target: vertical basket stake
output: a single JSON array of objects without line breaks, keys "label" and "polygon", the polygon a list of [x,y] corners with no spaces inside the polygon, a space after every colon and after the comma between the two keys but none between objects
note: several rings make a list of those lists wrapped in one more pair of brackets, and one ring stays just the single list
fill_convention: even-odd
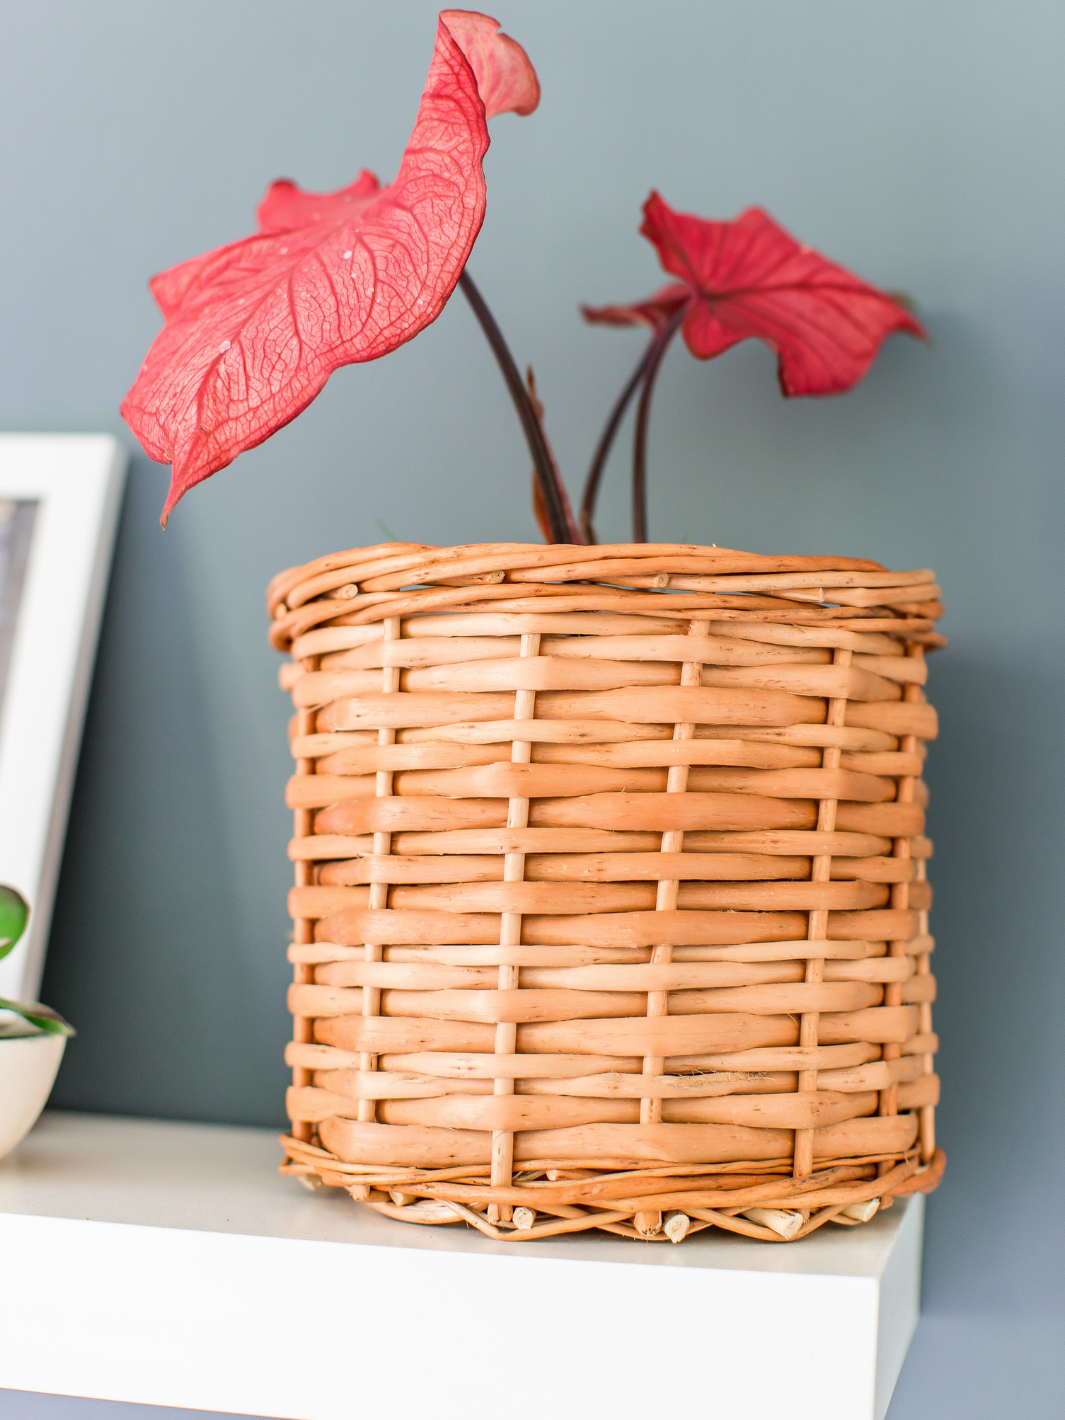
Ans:
[{"label": "vertical basket stake", "polygon": [[[660,879],[657,886],[655,911],[676,911],[679,891],[679,879],[665,880]],[[637,1232],[650,1236],[659,1231],[662,1224],[661,1211],[646,1210],[635,1213],[634,1226]],[[689,765],[673,764],[667,771],[666,793],[682,793],[687,791]],[[640,1104],[640,1124],[661,1122],[663,1101],[658,1097],[642,1097]],[[668,992],[664,990],[648,992],[646,1013],[649,1018],[668,1014]],[[667,830],[662,833],[660,849],[661,853],[679,853],[683,849],[684,830]],[[684,662],[681,669],[680,685],[699,687],[701,678],[701,662]],[[664,1057],[644,1056],[642,1071],[645,1076],[658,1076],[664,1073]],[[691,721],[674,724],[673,741],[684,741],[694,738],[695,726]],[[669,963],[672,959],[672,946],[660,944],[652,947],[651,963]],[[692,620],[689,625],[689,636],[706,636],[710,627],[707,620]]]},{"label": "vertical basket stake", "polygon": [[[919,1136],[921,1160],[923,1164],[930,1164],[935,1154],[935,1107],[929,1104],[921,1106],[919,1113]],[[924,1001],[918,1005],[918,1033],[926,1037],[932,1034],[932,1007],[930,1002]],[[924,951],[917,957],[916,972],[918,976],[931,976],[931,966],[928,952]],[[932,1076],[935,1072],[934,1055],[927,1050],[922,1057],[922,1076]],[[918,915],[918,932],[921,937],[928,937],[928,909],[922,909]],[[917,863],[916,881],[926,882],[926,860],[923,856]],[[923,660],[924,650],[919,646],[914,648],[913,655]],[[916,751],[916,737],[912,737]]]},{"label": "vertical basket stake", "polygon": [[[379,1015],[381,988],[364,985],[362,989],[362,1013],[363,1017]],[[389,888],[388,882],[375,881],[370,884],[368,905],[371,911],[387,908]],[[391,833],[375,831],[373,838],[373,863],[391,854]],[[394,693],[399,691],[400,671],[398,667],[385,664],[382,674],[382,692]],[[393,772],[378,770],[376,774],[375,793],[376,797],[391,797],[393,790]],[[356,1117],[362,1122],[373,1122],[376,1117],[376,1101],[371,1098],[359,1098]],[[401,638],[401,621],[397,616],[384,619],[383,636],[386,644]],[[383,955],[383,944],[366,942],[364,946],[365,960],[369,962],[380,961]],[[371,1072],[377,1068],[377,1055],[366,1051],[360,1053],[360,1071]],[[395,728],[380,727],[378,731],[378,745],[390,745],[396,742]]]},{"label": "vertical basket stake", "polygon": [[[497,1130],[492,1133],[491,1182],[494,1187],[510,1186],[513,1169],[514,1137],[513,1131]],[[519,946],[522,932],[522,913],[502,912],[500,923],[500,946]],[[493,1052],[497,1054],[515,1054],[517,1027],[515,1022],[497,1022]],[[508,803],[507,829],[522,829],[528,827],[529,801],[527,797],[512,797]],[[504,857],[504,883],[521,883],[525,878],[525,852],[507,852]],[[515,692],[514,720],[530,720],[535,718],[535,691],[520,689]],[[519,983],[519,969],[512,965],[500,965],[498,969],[498,991],[515,990]],[[540,650],[540,633],[521,635],[519,655],[522,659],[538,657]],[[511,750],[511,764],[530,764],[532,742],[514,739]],[[489,1204],[488,1213],[489,1222],[511,1221],[512,1210],[509,1205]],[[514,1094],[514,1079],[496,1077],[492,1092],[497,1096]]]},{"label": "vertical basket stake", "polygon": [[[894,1082],[880,1092],[879,1116],[894,1116],[897,1112],[898,1084]],[[914,803],[916,776],[906,775],[898,780],[897,803]],[[891,898],[891,909],[906,910],[909,906],[909,883],[903,882],[892,885]],[[902,983],[889,983],[885,988],[884,1006],[897,1006],[901,1004]],[[911,854],[910,838],[900,837],[894,841],[893,857],[909,860]],[[894,940],[889,943],[888,952],[891,957],[906,956],[909,950],[909,942],[905,940]],[[922,689],[916,684],[906,684],[903,691],[903,701],[909,703],[920,702]],[[898,1060],[901,1054],[901,1045],[889,1042],[883,1046],[882,1057],[885,1061]],[[902,752],[912,754],[917,752],[917,738],[913,735],[900,737],[899,747]],[[907,657],[923,657],[923,647],[911,644],[907,648]],[[882,1174],[890,1170],[892,1163],[886,1159],[878,1165],[878,1172]]]},{"label": "vertical basket stake", "polygon": [[[802,1179],[812,1171],[814,1128],[795,1130],[793,1162],[793,1174],[796,1179]],[[799,1045],[804,1048],[817,1049],[819,1029],[819,1011],[809,1011],[801,1015]],[[830,833],[835,830],[838,800],[833,797],[819,801],[817,832]],[[828,929],[828,913],[826,909],[814,909],[809,912],[808,941],[825,941]],[[830,881],[832,854],[818,854],[813,857],[811,868],[811,883],[826,883]],[[835,728],[844,726],[847,703],[847,697],[834,697],[829,699],[826,724]],[[807,959],[805,982],[809,984],[821,984],[824,973],[824,958]],[[834,770],[840,767],[841,751],[839,745],[827,745],[822,752],[822,770]],[[817,1091],[817,1068],[798,1071],[797,1091],[802,1092]],[[846,649],[836,649],[833,654],[833,665],[842,668],[850,667],[853,652]]]},{"label": "vertical basket stake", "polygon": [[[294,838],[306,837],[313,834],[314,811],[294,810]],[[293,1041],[300,1043],[313,1042],[313,1019],[301,1015],[293,1020]],[[315,919],[299,918],[293,923],[293,941],[302,944],[313,942]],[[311,735],[315,731],[316,712],[313,708],[298,711],[296,730],[297,736]],[[314,879],[314,864],[307,861],[299,861],[295,866],[295,884],[299,887],[310,885]],[[296,1120],[292,1126],[293,1137],[308,1142],[313,1142],[315,1131],[312,1121]],[[293,984],[301,985],[313,982],[314,968],[309,964],[296,963],[293,970]],[[311,1083],[313,1073],[305,1067],[295,1066],[292,1078],[294,1087],[305,1087]],[[316,773],[316,761],[312,759],[298,759],[294,770],[298,776]],[[303,660],[301,664],[304,672],[317,671],[320,657],[311,657]]]}]

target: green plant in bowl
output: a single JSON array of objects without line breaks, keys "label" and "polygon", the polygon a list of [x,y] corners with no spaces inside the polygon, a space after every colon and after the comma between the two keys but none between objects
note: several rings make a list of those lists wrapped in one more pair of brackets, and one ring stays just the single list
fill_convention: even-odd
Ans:
[{"label": "green plant in bowl", "polygon": [[[24,932],[29,919],[30,907],[20,893],[10,886],[0,885],[0,960],[17,945]],[[70,1037],[76,1032],[59,1013],[40,1003],[11,1000],[0,996],[0,1010],[10,1011],[20,1016],[40,1032]]]}]

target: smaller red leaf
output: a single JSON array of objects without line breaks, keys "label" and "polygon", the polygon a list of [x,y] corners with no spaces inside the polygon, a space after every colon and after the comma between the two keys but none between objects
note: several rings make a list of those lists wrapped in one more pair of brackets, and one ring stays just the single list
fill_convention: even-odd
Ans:
[{"label": "smaller red leaf", "polygon": [[922,324],[890,296],[795,240],[764,211],[751,207],[731,222],[711,221],[674,211],[654,191],[645,204],[641,232],[655,245],[664,269],[687,285],[693,297],[681,328],[690,352],[701,359],[711,358],[746,338],[759,338],[777,352],[780,386],[786,396],[838,393],[850,388],[865,375],[886,336],[897,330],[924,338]]}]

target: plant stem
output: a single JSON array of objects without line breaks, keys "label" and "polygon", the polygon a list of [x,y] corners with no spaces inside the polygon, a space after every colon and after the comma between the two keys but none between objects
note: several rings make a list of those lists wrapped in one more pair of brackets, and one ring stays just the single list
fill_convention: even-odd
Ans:
[{"label": "plant stem", "polygon": [[634,394],[645,377],[649,361],[654,351],[658,336],[653,335],[629,381],[624,388],[611,412],[597,446],[586,480],[579,517],[580,532],[587,544],[598,543],[593,524],[593,516],[602,477],[611,448],[625,413]]},{"label": "plant stem", "polygon": [[647,436],[652,398],[657,375],[662,359],[687,310],[686,306],[680,308],[658,334],[644,361],[643,387],[637,411],[634,433],[632,499],[633,521],[633,542],[647,543],[646,474],[646,458]]},{"label": "plant stem", "polygon": [[[525,384],[549,457],[553,480],[558,489],[562,504],[569,542],[579,545],[582,541],[572,514],[572,510],[546,430],[543,407],[538,395],[534,372],[531,365],[527,367]],[[545,521],[539,479],[534,470],[533,487],[534,512],[547,541],[551,540]]]},{"label": "plant stem", "polygon": [[556,543],[568,543],[572,537],[558,479],[542,428],[531,399],[500,329],[475,284],[464,268],[459,283],[477,318],[496,358],[519,417],[532,458],[552,540]]}]

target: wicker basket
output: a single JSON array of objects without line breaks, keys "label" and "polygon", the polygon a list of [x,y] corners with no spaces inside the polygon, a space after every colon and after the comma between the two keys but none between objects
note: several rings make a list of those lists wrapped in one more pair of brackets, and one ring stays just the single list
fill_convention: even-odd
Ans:
[{"label": "wicker basket", "polygon": [[934,1145],[934,1049],[922,761],[937,720],[922,691],[941,604],[931,571],[894,573],[863,559],[764,556],[684,544],[586,547],[501,544],[446,548],[394,544],[340,553],[278,575],[269,590],[273,645],[292,654],[281,681],[293,694],[295,862],[290,1119],[285,1171],[338,1187],[390,1217],[428,1224],[466,1222],[495,1238],[534,1239],[595,1228],[632,1238],[678,1241],[710,1225],[770,1242],[803,1237],[828,1220],[853,1226],[899,1195],[935,1186],[945,1161]]}]

